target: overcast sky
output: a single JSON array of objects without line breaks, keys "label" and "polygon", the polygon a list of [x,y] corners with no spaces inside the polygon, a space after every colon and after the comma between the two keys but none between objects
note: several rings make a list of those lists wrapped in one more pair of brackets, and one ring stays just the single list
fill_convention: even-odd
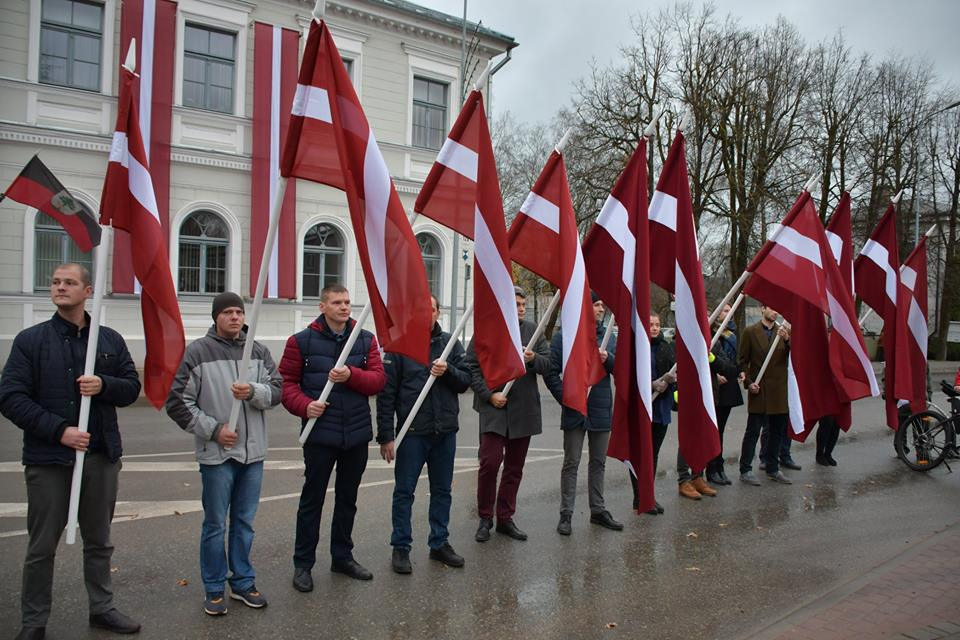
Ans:
[{"label": "overcast sky", "polygon": [[[618,48],[632,38],[629,16],[641,9],[652,11],[675,4],[667,0],[597,0],[590,2],[531,0],[468,0],[467,18],[513,37],[519,42],[512,61],[499,71],[494,82],[493,111],[510,110],[525,122],[548,121],[560,105],[570,101],[573,81],[588,74],[591,58],[603,66],[619,58]],[[818,42],[842,29],[854,52],[866,52],[881,58],[890,51],[930,59],[940,79],[960,87],[960,0],[715,0],[718,15],[732,14],[748,25],[771,24],[780,14],[796,25],[808,42]],[[457,16],[463,16],[463,0],[414,0],[420,4]]]}]

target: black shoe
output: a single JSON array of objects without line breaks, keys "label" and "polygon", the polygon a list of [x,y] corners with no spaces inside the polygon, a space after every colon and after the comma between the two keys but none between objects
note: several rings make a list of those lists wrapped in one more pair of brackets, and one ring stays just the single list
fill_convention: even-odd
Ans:
[{"label": "black shoe", "polygon": [[295,568],[293,579],[293,585],[295,589],[301,592],[311,592],[314,587],[310,569],[302,568]]},{"label": "black shoe", "polygon": [[22,627],[15,640],[40,640],[45,637],[45,627]]},{"label": "black shoe", "polygon": [[724,470],[721,470],[718,472],[724,484],[728,486],[732,486],[732,482],[727,475],[726,475]]},{"label": "black shoe", "polygon": [[112,609],[106,613],[89,616],[89,623],[91,627],[103,629],[120,634],[133,634],[140,631],[141,625],[116,609]]},{"label": "black shoe", "polygon": [[445,543],[442,547],[430,550],[429,555],[430,559],[437,560],[447,566],[457,568],[463,567],[465,563],[463,557],[457,554],[449,543]]},{"label": "black shoe", "polygon": [[561,513],[558,525],[556,531],[561,535],[568,536],[572,534],[571,514],[567,513]]},{"label": "black shoe", "polygon": [[816,454],[816,463],[822,466],[830,466],[830,462],[824,454]]},{"label": "black shoe", "polygon": [[792,470],[801,470],[801,466],[795,462],[792,458],[788,458],[780,461],[780,467]]},{"label": "black shoe", "polygon": [[718,485],[722,486],[726,484],[723,479],[719,471],[708,471],[706,474],[706,478],[709,483]]},{"label": "black shoe", "polygon": [[354,579],[363,581],[372,580],[373,574],[357,562],[351,557],[346,559],[336,559],[332,560],[331,567],[332,572],[342,574]]},{"label": "black shoe", "polygon": [[519,529],[512,520],[502,522],[498,522],[495,530],[499,533],[506,535],[516,540],[523,541],[527,540],[528,537],[526,533]]},{"label": "black shoe", "polygon": [[408,574],[412,573],[412,566],[409,555],[409,549],[402,547],[395,547],[393,548],[391,565],[394,572],[398,574]]},{"label": "black shoe", "polygon": [[826,456],[827,462],[828,462],[830,466],[837,466],[838,464],[837,462],[831,455],[827,454]]},{"label": "black shoe", "polygon": [[490,538],[490,531],[493,527],[493,523],[492,519],[486,518],[481,518],[478,528],[475,535],[475,540],[478,542],[487,542]]},{"label": "black shoe", "polygon": [[612,516],[609,511],[604,510],[604,511],[590,515],[590,522],[611,530],[620,531],[624,528],[623,524],[615,520]]},{"label": "black shoe", "polygon": [[655,501],[655,508],[658,514],[664,514],[664,509],[662,505],[658,502]]}]

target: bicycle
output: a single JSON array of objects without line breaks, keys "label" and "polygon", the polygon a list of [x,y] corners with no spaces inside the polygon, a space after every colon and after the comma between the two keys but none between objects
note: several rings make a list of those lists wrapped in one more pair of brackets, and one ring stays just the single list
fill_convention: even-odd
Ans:
[{"label": "bicycle", "polygon": [[943,462],[952,473],[947,458],[957,457],[956,433],[960,430],[960,396],[947,381],[941,381],[941,389],[947,395],[950,406],[949,417],[931,401],[927,410],[913,414],[901,424],[895,435],[894,445],[899,458],[912,470],[925,472],[934,469]]}]

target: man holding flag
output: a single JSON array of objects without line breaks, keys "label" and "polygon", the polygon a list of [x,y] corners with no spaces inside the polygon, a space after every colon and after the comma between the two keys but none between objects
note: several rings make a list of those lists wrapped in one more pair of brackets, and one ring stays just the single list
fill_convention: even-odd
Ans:
[{"label": "man holding flag", "polygon": [[[121,334],[101,325],[94,376],[82,376],[91,316],[85,312],[85,301],[94,293],[89,272],[85,267],[73,263],[60,265],[54,272],[49,293],[58,310],[51,319],[21,331],[15,338],[0,381],[0,412],[23,431],[23,461],[27,489],[29,541],[24,565],[21,597],[22,629],[17,639],[43,638],[51,607],[55,553],[67,520],[75,451],[86,452],[78,516],[84,547],[84,575],[89,601],[89,625],[119,633],[136,633],[140,625],[113,607],[110,527],[116,502],[122,445],[115,408],[129,405],[137,399],[141,386],[136,370]],[[93,398],[87,433],[80,432],[77,426],[82,395]]]}]

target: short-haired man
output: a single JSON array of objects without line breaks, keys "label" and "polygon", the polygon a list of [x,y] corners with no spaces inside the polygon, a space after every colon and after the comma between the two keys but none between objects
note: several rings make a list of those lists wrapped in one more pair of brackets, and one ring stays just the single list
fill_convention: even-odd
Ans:
[{"label": "short-haired man", "polygon": [[[305,477],[297,514],[293,585],[300,592],[313,590],[311,571],[315,563],[322,509],[330,476],[336,466],[335,504],[331,527],[331,570],[359,580],[370,580],[374,575],[354,560],[352,535],[359,485],[368,460],[368,444],[373,437],[369,397],[378,394],[384,386],[386,378],[376,338],[373,334],[356,326],[352,318],[349,290],[339,285],[329,285],[322,290],[319,306],[320,314],[309,326],[288,339],[280,364],[280,372],[283,378],[282,402],[289,412],[301,418],[305,427],[308,420],[316,418],[316,422],[304,446]],[[334,366],[353,330],[360,332],[349,353],[343,366]],[[326,403],[318,399],[328,380],[335,383]]]},{"label": "short-haired man", "polygon": [[[588,469],[588,495],[590,511],[590,522],[612,530],[623,530],[623,523],[617,522],[606,508],[603,495],[606,457],[611,431],[613,401],[610,378],[614,370],[616,340],[613,336],[605,349],[599,350],[605,373],[604,377],[592,387],[588,395],[586,416],[566,406],[562,407],[560,427],[563,433],[564,456],[561,471],[561,481],[560,514],[557,532],[562,535],[572,535],[572,516],[575,504],[577,477],[584,441],[588,441],[589,458]],[[556,331],[551,342],[551,357],[554,370],[543,378],[552,395],[562,406],[563,386],[561,376],[563,357],[563,336],[561,331]],[[605,326],[603,322],[606,307],[596,294],[592,293],[598,349],[602,342]]]},{"label": "short-haired man", "polygon": [[[140,625],[113,607],[110,528],[116,500],[122,448],[116,410],[137,400],[141,386],[136,370],[121,334],[107,327],[100,328],[94,374],[83,376],[91,318],[85,311],[85,302],[93,293],[89,270],[79,264],[69,263],[56,267],[51,281],[50,296],[57,309],[52,318],[22,331],[15,338],[0,381],[0,412],[23,431],[23,461],[28,503],[27,526],[29,539],[22,577],[20,639],[43,638],[51,609],[54,562],[59,539],[66,524],[76,451],[85,452],[78,517],[83,543],[84,578],[89,600],[89,625],[119,633],[137,633]],[[79,432],[78,424],[81,395],[92,398],[87,432]]]},{"label": "short-haired man", "polygon": [[[766,451],[765,470],[769,479],[784,484],[793,484],[780,470],[780,460],[781,440],[787,437],[788,410],[787,387],[787,374],[790,333],[786,327],[776,325],[778,313],[769,306],[761,306],[761,320],[745,329],[741,335],[738,352],[738,364],[744,375],[744,386],[748,391],[748,422],[743,438],[740,460],[740,480],[746,484],[759,485],[759,481],[751,470],[758,437],[764,425],[769,427]],[[780,336],[760,384],[755,382],[774,340],[776,335]]]},{"label": "short-haired man", "polygon": [[[488,389],[471,343],[467,351],[467,360],[472,379],[471,385],[474,391],[474,409],[479,412],[480,432],[480,466],[478,474],[477,493],[480,522],[474,538],[480,543],[489,540],[495,512],[497,518],[496,531],[517,540],[526,540],[528,535],[518,528],[513,519],[524,464],[531,437],[542,432],[540,397],[536,374],[547,375],[553,368],[547,341],[541,336],[536,342],[533,350],[525,349],[526,374],[516,380],[508,397],[502,393],[502,387],[494,390]],[[520,325],[520,340],[525,345],[532,337],[536,328],[534,324],[525,320],[526,295],[521,288],[515,287],[515,297]],[[502,463],[503,468],[498,489],[497,478]]]},{"label": "short-haired man", "polygon": [[[395,459],[395,484],[392,503],[392,568],[398,574],[408,574],[413,571],[409,555],[412,543],[411,512],[416,486],[424,464],[427,468],[429,483],[429,557],[451,567],[463,567],[464,559],[454,551],[448,540],[448,529],[452,496],[451,491],[456,450],[456,435],[459,429],[459,396],[469,388],[471,376],[464,363],[464,350],[459,341],[455,342],[446,362],[439,359],[451,336],[439,326],[439,306],[435,297],[431,296],[433,326],[430,344],[431,367],[427,367],[405,356],[393,353],[387,354],[385,364],[387,382],[377,399],[378,440],[381,454],[388,463]],[[398,427],[404,424],[422,389],[431,375],[437,378],[410,426],[398,450],[394,450],[395,431],[394,418]]]},{"label": "short-haired man", "polygon": [[[282,381],[268,349],[259,342],[254,342],[247,374],[238,378],[237,368],[246,342],[244,303],[240,295],[225,291],[214,298],[212,309],[213,324],[205,336],[188,345],[172,386],[166,405],[167,414],[183,429],[194,435],[196,457],[200,468],[204,514],[200,550],[200,564],[205,593],[204,611],[211,616],[225,615],[227,611],[224,595],[229,565],[230,597],[254,608],[263,608],[268,602],[255,586],[255,572],[249,558],[254,536],[253,524],[259,501],[263,474],[263,464],[268,448],[265,411],[280,403]],[[234,431],[228,424],[234,399],[244,402]],[[227,535],[228,512],[230,531]]]}]

